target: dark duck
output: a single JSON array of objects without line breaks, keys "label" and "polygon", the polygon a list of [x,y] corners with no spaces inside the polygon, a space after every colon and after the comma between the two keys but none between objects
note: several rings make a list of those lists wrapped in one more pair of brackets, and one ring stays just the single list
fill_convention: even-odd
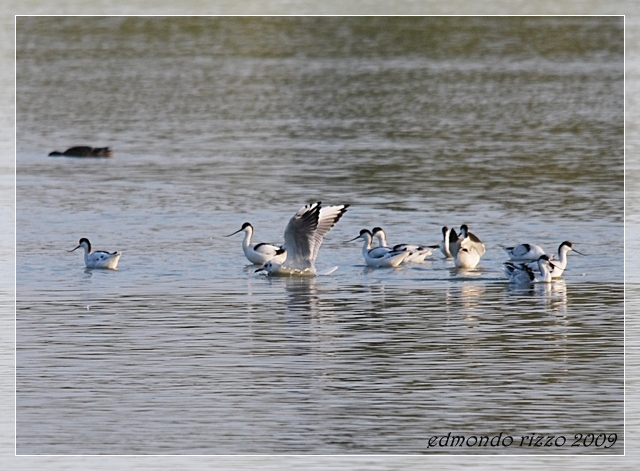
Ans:
[{"label": "dark duck", "polygon": [[86,146],[76,146],[68,149],[63,152],[55,151],[51,152],[48,156],[56,156],[79,157],[112,157],[113,153],[109,147],[97,148]]}]

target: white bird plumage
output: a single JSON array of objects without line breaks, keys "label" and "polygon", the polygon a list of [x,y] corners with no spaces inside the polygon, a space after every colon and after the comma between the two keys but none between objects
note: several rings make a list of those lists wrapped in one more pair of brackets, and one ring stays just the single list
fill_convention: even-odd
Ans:
[{"label": "white bird plumage", "polygon": [[459,246],[458,236],[454,228],[449,229],[447,226],[443,226],[442,229],[443,239],[439,246],[440,250],[445,257],[449,259],[454,258],[457,253]]},{"label": "white bird plumage", "polygon": [[469,231],[467,225],[463,224],[460,228],[459,241],[459,246],[468,248],[474,250],[481,257],[485,254],[486,250],[484,245],[477,236]]},{"label": "white bird plumage", "polygon": [[[567,266],[568,258],[568,252],[573,251],[583,256],[584,254],[574,249],[571,241],[564,241],[559,245],[557,258],[554,256],[547,255],[552,262],[553,266],[550,271],[552,278],[560,278]],[[535,261],[526,263],[527,266],[534,271],[540,271]]]},{"label": "white bird plumage", "polygon": [[312,276],[316,275],[315,261],[324,237],[335,225],[346,211],[349,205],[341,205],[322,207],[320,201],[302,207],[290,220],[285,230],[284,237],[286,253],[286,257],[283,262],[272,260],[268,261],[256,271],[264,271],[270,275],[287,275]]},{"label": "white bird plumage", "polygon": [[[424,246],[409,244],[396,244],[390,249],[397,252],[402,251],[408,251],[409,253],[405,258],[402,263],[412,262],[415,263],[420,263],[424,262],[425,258],[433,253],[434,249],[438,247]],[[375,227],[372,231],[372,236],[378,239],[379,247],[389,247],[387,243],[385,231],[379,227]]]},{"label": "white bird plumage", "polygon": [[92,269],[96,268],[107,269],[116,269],[117,265],[122,253],[120,252],[113,252],[99,251],[91,252],[91,242],[86,238],[80,238],[78,246],[67,252],[72,252],[80,248],[84,248],[84,259],[86,267]]},{"label": "white bird plumage", "polygon": [[507,262],[502,265],[502,268],[510,283],[517,284],[548,283],[552,281],[551,269],[552,271],[554,266],[547,255],[541,255],[537,261],[538,267],[538,273],[534,272],[527,264],[519,264],[512,262]]},{"label": "white bird plumage", "polygon": [[545,252],[540,246],[532,244],[526,243],[511,247],[502,247],[507,253],[510,259],[510,260],[519,262],[528,261],[532,261],[536,263],[536,266],[538,260],[540,256],[545,254]]},{"label": "white bird plumage", "polygon": [[476,267],[479,263],[480,259],[480,254],[472,247],[460,247],[455,256],[454,261],[456,267],[459,268],[471,269]]},{"label": "white bird plumage", "polygon": [[254,230],[253,226],[249,222],[245,222],[240,229],[224,237],[229,237],[243,231],[245,234],[242,245],[245,256],[252,263],[258,265],[262,265],[271,260],[280,263],[284,262],[286,255],[285,249],[281,245],[277,245],[268,243],[259,243],[252,246],[251,241]]},{"label": "white bird plumage", "polygon": [[362,251],[365,262],[368,266],[376,268],[388,267],[395,268],[399,266],[409,254],[409,251],[405,250],[395,251],[388,247],[379,246],[377,247],[372,247],[373,234],[367,229],[362,229],[359,235],[347,242],[354,241],[361,238],[364,242]]}]

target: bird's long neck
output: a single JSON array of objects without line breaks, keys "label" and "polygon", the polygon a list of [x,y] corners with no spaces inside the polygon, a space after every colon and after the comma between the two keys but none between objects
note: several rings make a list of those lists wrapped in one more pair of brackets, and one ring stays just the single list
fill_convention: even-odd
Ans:
[{"label": "bird's long neck", "polygon": [[251,227],[248,227],[244,230],[245,234],[243,241],[243,248],[246,249],[250,248],[253,231]]},{"label": "bird's long neck", "polygon": [[364,239],[363,248],[363,253],[366,254],[372,247],[372,238],[369,236]]},{"label": "bird's long neck", "polygon": [[559,264],[563,266],[566,264],[567,260],[567,255],[569,251],[569,249],[566,245],[562,245],[564,246],[561,246],[558,252],[558,258]]},{"label": "bird's long neck", "polygon": [[551,268],[548,263],[539,263],[539,267],[542,279],[546,281],[550,280],[551,276],[551,271],[550,273]]}]

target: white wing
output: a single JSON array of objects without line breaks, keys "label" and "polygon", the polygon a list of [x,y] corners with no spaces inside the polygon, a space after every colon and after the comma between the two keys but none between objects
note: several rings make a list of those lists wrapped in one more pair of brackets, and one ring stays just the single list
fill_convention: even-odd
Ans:
[{"label": "white wing", "polygon": [[545,253],[542,248],[536,245],[530,244],[523,244],[513,247],[506,247],[505,249],[509,255],[512,260],[536,260]]},{"label": "white wing", "polygon": [[320,202],[306,205],[300,209],[288,223],[284,236],[287,253],[285,265],[289,267],[301,270],[314,267],[314,262],[324,237],[345,212],[348,205],[333,206],[322,208]]},{"label": "white wing", "polygon": [[312,256],[312,260],[315,261],[319,249],[323,241],[324,236],[332,229],[346,211],[349,205],[338,205],[334,206],[322,207],[320,210],[319,219],[316,231],[314,235],[314,242]]}]

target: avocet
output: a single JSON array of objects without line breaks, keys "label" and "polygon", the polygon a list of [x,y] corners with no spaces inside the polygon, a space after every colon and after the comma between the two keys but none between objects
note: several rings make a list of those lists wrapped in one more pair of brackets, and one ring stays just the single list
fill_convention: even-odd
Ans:
[{"label": "avocet", "polygon": [[464,224],[460,226],[459,245],[461,247],[466,247],[475,251],[481,257],[485,254],[486,250],[484,245],[477,236],[469,231],[467,226],[468,225]]},{"label": "avocet", "polygon": [[[403,261],[403,263],[409,262],[420,263],[424,261],[426,257],[432,254],[435,248],[439,246],[423,246],[408,244],[396,244],[391,249],[396,252],[403,251],[408,251],[409,253]],[[372,231],[372,236],[378,239],[379,245],[381,247],[388,247],[385,231],[379,227],[375,227]]]},{"label": "avocet", "polygon": [[259,243],[252,246],[251,241],[254,230],[253,226],[249,222],[245,222],[239,230],[224,237],[229,237],[243,231],[245,234],[242,245],[245,256],[252,264],[261,265],[271,260],[281,263],[285,260],[286,256],[285,250],[282,246],[268,243]]},{"label": "avocet", "polygon": [[84,259],[86,267],[92,269],[96,268],[111,269],[116,269],[119,260],[121,256],[121,252],[113,252],[99,251],[91,252],[91,242],[86,238],[80,238],[78,246],[68,252],[72,252],[80,248],[84,248]]},{"label": "avocet", "polygon": [[386,267],[390,267],[394,268],[400,265],[409,254],[409,252],[405,250],[397,251],[387,247],[372,247],[372,243],[373,237],[371,232],[367,229],[362,229],[359,235],[347,242],[354,241],[361,238],[364,242],[362,251],[365,262],[368,266],[376,268]]},{"label": "avocet", "polygon": [[536,263],[538,264],[538,273],[534,272],[527,264],[518,264],[511,262],[507,262],[502,265],[502,268],[510,283],[517,284],[544,283],[548,283],[552,281],[551,271],[554,267],[554,264],[550,262],[548,255],[541,255]]}]

